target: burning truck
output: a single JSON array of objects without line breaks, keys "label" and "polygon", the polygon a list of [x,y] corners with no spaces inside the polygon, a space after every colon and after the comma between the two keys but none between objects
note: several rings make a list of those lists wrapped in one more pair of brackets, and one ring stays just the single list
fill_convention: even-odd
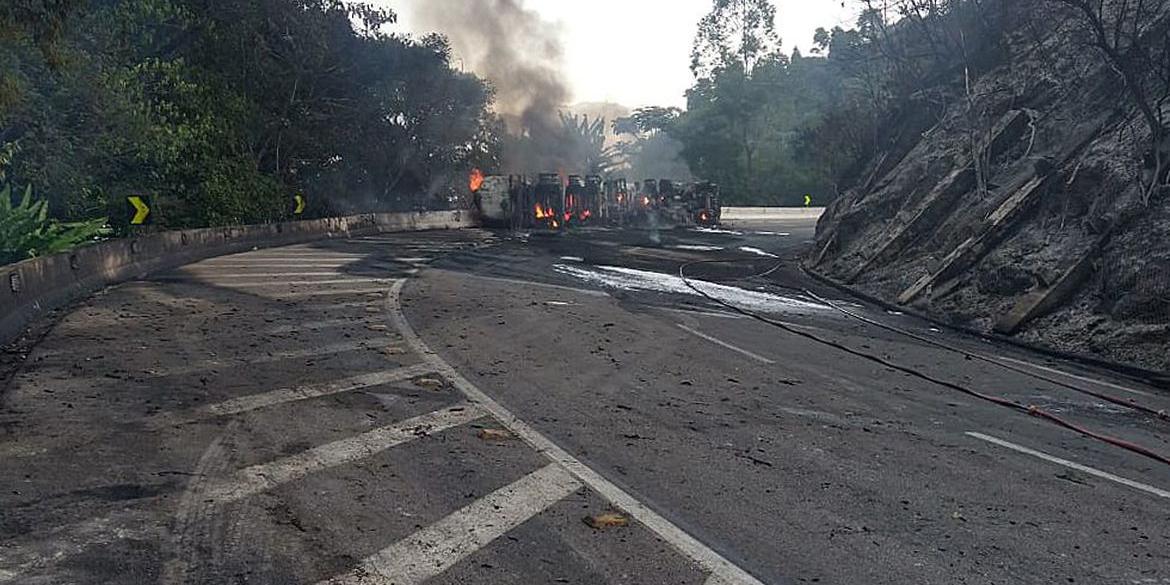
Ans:
[{"label": "burning truck", "polygon": [[494,227],[507,227],[513,229],[545,228],[555,230],[560,229],[566,223],[567,203],[566,190],[559,175],[555,173],[546,173],[538,175],[535,180],[525,175],[500,175],[484,176],[477,170],[472,172],[470,186],[474,196],[475,207],[486,225]]},{"label": "burning truck", "polygon": [[717,187],[710,183],[684,184],[665,179],[657,180],[648,179],[636,184],[636,191],[631,189],[627,180],[619,178],[606,181],[600,176],[563,175],[558,173],[542,173],[534,179],[524,175],[500,175],[486,176],[477,169],[471,173],[469,184],[477,209],[486,225],[516,229],[538,229],[559,230],[570,226],[604,222],[619,225],[640,224],[717,225],[722,214]]}]

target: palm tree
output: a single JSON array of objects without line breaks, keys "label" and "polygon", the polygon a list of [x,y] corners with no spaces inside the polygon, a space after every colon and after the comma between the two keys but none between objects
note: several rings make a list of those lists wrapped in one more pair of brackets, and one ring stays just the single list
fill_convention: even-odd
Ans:
[{"label": "palm tree", "polygon": [[579,116],[559,111],[566,148],[571,154],[572,160],[577,161],[588,175],[604,175],[617,166],[617,148],[606,146],[606,118],[600,117],[591,121],[587,115]]}]

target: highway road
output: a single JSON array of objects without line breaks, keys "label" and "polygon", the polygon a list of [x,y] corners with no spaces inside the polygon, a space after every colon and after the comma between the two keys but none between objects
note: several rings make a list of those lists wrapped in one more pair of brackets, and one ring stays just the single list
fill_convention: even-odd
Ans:
[{"label": "highway road", "polygon": [[477,230],[397,234],[262,250],[202,262],[109,289],[34,328],[34,341],[20,346],[0,399],[0,583],[517,584],[1147,584],[1170,583],[1170,466],[1134,448],[1170,455],[1170,394],[1111,374],[951,332],[917,319],[869,305],[811,280],[797,267],[815,229],[810,219],[737,222],[720,230],[586,230],[558,236]]}]

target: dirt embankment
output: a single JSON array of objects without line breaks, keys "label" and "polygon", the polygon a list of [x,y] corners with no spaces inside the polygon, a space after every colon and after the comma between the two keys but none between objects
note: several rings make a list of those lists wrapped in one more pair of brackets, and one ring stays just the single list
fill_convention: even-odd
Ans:
[{"label": "dirt embankment", "polygon": [[[969,98],[961,82],[921,92],[922,107],[910,106],[899,126],[903,138],[871,162],[866,178],[829,208],[818,226],[818,247],[807,263],[818,272],[899,304],[911,306],[959,325],[1008,334],[1051,348],[1170,372],[1170,194],[1156,195],[1148,204],[1143,202],[1143,160],[1151,134],[1116,74],[1094,48],[1078,40],[1075,21],[1055,11],[1040,35],[1034,29],[1008,32],[1006,50],[997,65],[974,81]],[[1169,20],[1164,16],[1152,33],[1165,38]],[[1041,3],[1021,1],[1015,10],[1035,10]],[[947,96],[941,108],[936,96]]]}]

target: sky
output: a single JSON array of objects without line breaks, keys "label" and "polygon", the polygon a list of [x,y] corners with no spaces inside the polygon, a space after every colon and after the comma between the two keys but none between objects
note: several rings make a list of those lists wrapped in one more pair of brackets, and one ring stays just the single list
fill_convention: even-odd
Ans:
[{"label": "sky", "polygon": [[[525,6],[538,12],[547,20],[560,23],[564,31],[565,69],[575,102],[615,102],[632,108],[654,105],[685,107],[684,92],[692,85],[693,78],[689,68],[691,47],[698,21],[711,9],[712,0],[524,0]],[[778,28],[786,54],[798,46],[806,55],[817,27],[852,26],[855,10],[842,6],[842,0],[776,0]],[[417,34],[432,32],[412,29],[410,3],[428,0],[381,0],[400,14],[397,30]]]}]

